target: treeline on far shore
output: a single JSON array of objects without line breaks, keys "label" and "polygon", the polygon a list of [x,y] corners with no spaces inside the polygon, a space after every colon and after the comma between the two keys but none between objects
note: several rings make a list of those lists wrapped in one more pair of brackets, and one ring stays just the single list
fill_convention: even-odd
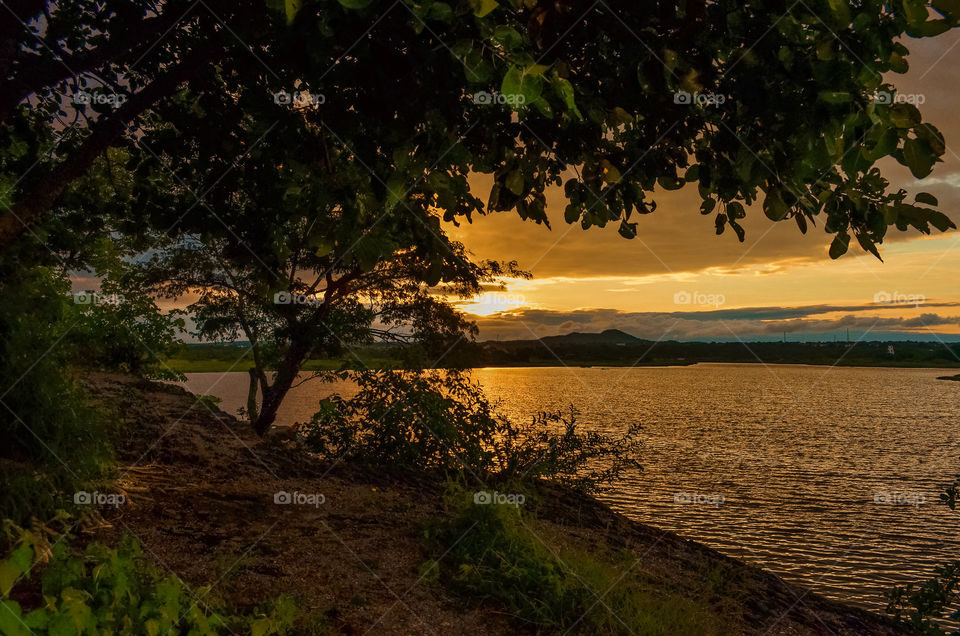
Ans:
[{"label": "treeline on far shore", "polygon": [[[365,344],[346,347],[337,358],[315,358],[308,361],[304,371],[345,368],[472,367],[519,366],[662,366],[704,363],[748,363],[859,366],[960,368],[960,345],[934,342],[702,342],[653,341],[593,338],[602,334],[572,334],[535,340],[464,342],[451,349],[440,361],[430,360],[414,347],[384,343]],[[248,343],[184,344],[165,363],[181,373],[204,372],[246,371],[252,364]]]}]

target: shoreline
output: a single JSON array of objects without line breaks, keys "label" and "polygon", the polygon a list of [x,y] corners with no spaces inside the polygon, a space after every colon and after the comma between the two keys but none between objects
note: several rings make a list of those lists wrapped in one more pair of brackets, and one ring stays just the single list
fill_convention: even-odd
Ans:
[{"label": "shoreline", "polygon": [[[467,370],[477,369],[568,368],[654,369],[667,368],[686,368],[700,366],[754,366],[789,367],[793,366],[831,368],[835,367],[855,369],[908,369],[938,371],[960,369],[960,362],[953,366],[940,366],[897,364],[829,364],[794,362],[779,362],[773,363],[757,362],[703,362],[648,364],[633,364],[612,361],[585,364],[535,363],[500,364],[466,367]],[[185,361],[173,359],[162,362],[165,366],[179,373],[223,373],[227,372],[246,373],[249,365],[223,360],[201,361]],[[335,370],[339,368],[339,361],[324,361],[311,361],[304,366],[302,372],[325,370]],[[960,375],[937,377],[943,380],[960,380]],[[379,366],[370,366],[374,369],[384,368]],[[189,364],[178,364],[181,362],[189,362]]]},{"label": "shoreline", "polygon": [[[257,439],[243,423],[209,405],[198,406],[196,396],[177,386],[139,381],[119,375],[99,374],[90,379],[93,392],[125,416],[128,433],[118,450],[120,485],[130,498],[127,507],[104,514],[113,526],[99,529],[94,538],[109,539],[126,532],[139,537],[146,553],[192,584],[214,583],[221,575],[229,580],[230,596],[246,604],[276,593],[294,594],[306,611],[321,614],[331,633],[361,633],[375,626],[378,632],[403,634],[423,631],[418,616],[444,633],[498,634],[533,633],[488,599],[456,597],[444,581],[425,581],[421,572],[426,554],[419,540],[424,522],[444,515],[443,480],[430,474],[372,469],[341,464],[325,465],[303,452],[282,434]],[[559,550],[578,549],[612,560],[614,555],[630,555],[622,576],[638,577],[656,600],[686,606],[706,626],[701,633],[822,634],[826,625],[835,634],[908,634],[885,617],[819,596],[776,575],[668,531],[632,521],[593,498],[545,482],[538,484],[529,522],[539,538]],[[273,505],[272,493],[278,490],[325,493],[325,505],[298,509]],[[406,613],[390,590],[409,591],[402,601],[412,609]],[[228,577],[219,563],[240,563]]]}]

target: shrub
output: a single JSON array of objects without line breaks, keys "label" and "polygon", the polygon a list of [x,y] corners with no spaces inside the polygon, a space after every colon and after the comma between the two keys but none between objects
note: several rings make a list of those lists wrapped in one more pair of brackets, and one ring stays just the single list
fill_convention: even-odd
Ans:
[{"label": "shrub", "polygon": [[184,329],[185,321],[180,315],[183,311],[162,312],[155,299],[145,293],[141,287],[129,280],[129,267],[115,249],[103,246],[94,263],[101,277],[99,293],[87,292],[81,296],[86,302],[75,304],[78,317],[70,338],[81,351],[84,365],[126,372],[143,377],[166,380],[182,380],[183,376],[170,368],[163,360],[178,349],[177,333]]},{"label": "shrub", "polygon": [[[0,563],[0,634],[7,636],[26,636],[30,634],[84,634],[153,635],[180,633],[201,636],[241,631],[258,636],[287,633],[293,623],[296,611],[291,600],[283,597],[264,605],[250,615],[241,615],[223,607],[210,593],[210,587],[192,589],[172,575],[164,575],[142,559],[138,542],[128,536],[122,538],[117,549],[92,543],[80,554],[73,554],[68,535],[62,535],[51,545],[44,533],[25,530],[5,521],[5,529],[15,546],[8,558]],[[34,567],[41,571],[40,597],[25,590]],[[34,599],[32,608],[24,608],[18,598]]]},{"label": "shrub", "polygon": [[364,371],[352,375],[360,390],[351,400],[335,395],[322,401],[311,421],[298,427],[298,434],[310,450],[329,458],[342,457],[363,463],[409,467],[426,470],[464,471],[478,480],[550,478],[589,492],[615,480],[625,469],[640,469],[636,456],[639,449],[638,427],[632,426],[623,437],[617,438],[594,432],[580,432],[572,409],[568,417],[560,413],[538,413],[525,425],[519,425],[500,414],[486,398],[480,385],[461,372]]},{"label": "shrub", "polygon": [[64,368],[83,352],[71,346],[70,337],[77,320],[74,306],[68,299],[69,283],[52,269],[39,267],[28,270],[19,270],[0,285],[0,445],[0,515],[25,524],[31,517],[47,519],[59,508],[72,505],[73,493],[107,476],[113,467],[109,439],[112,427],[103,416],[90,406]]},{"label": "shrub", "polygon": [[540,629],[589,634],[690,634],[719,633],[717,619],[703,606],[691,599],[645,585],[639,577],[630,575],[637,557],[632,554],[609,554],[602,550],[587,552],[576,547],[550,546],[538,535],[536,520],[519,506],[474,503],[474,494],[455,484],[450,486],[445,498],[446,515],[428,524],[423,531],[427,552],[434,558],[421,565],[421,576],[428,581],[438,581],[454,592],[472,600],[504,606],[514,619]]}]

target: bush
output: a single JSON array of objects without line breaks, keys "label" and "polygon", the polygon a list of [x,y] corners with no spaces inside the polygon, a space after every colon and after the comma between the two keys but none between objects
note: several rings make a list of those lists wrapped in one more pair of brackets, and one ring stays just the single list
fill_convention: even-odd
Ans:
[{"label": "bush", "polygon": [[504,606],[513,618],[540,629],[589,634],[699,634],[720,632],[717,620],[703,606],[690,599],[645,585],[638,576],[630,577],[637,556],[630,554],[608,554],[601,550],[589,553],[573,547],[550,547],[537,533],[536,520],[516,505],[475,504],[474,494],[457,485],[451,485],[445,498],[447,515],[425,526],[424,537],[428,552],[434,557],[420,566],[423,580],[441,582],[449,589],[471,600]]},{"label": "bush", "polygon": [[143,292],[142,288],[130,280],[129,267],[115,248],[103,244],[95,260],[95,268],[101,277],[99,294],[92,291],[82,292],[80,297],[86,302],[76,304],[78,318],[70,338],[80,350],[84,365],[126,372],[143,377],[166,380],[182,380],[183,376],[170,368],[164,360],[181,346],[175,336],[186,327],[180,311],[163,313],[153,298]]},{"label": "bush", "polygon": [[480,385],[461,372],[363,371],[350,376],[358,384],[359,392],[349,400],[336,395],[324,400],[310,422],[298,426],[298,434],[310,450],[330,458],[347,458],[362,463],[454,472],[464,471],[477,480],[550,478],[588,492],[617,479],[624,470],[641,468],[636,458],[640,445],[637,427],[632,427],[619,439],[593,432],[579,432],[572,409],[570,415],[538,413],[525,425],[518,425],[500,414],[486,398]]},{"label": "bush", "polygon": [[112,427],[86,400],[65,369],[81,352],[72,346],[70,337],[77,321],[75,307],[69,300],[69,283],[52,269],[38,267],[20,271],[4,280],[0,288],[0,438],[0,516],[25,523],[32,517],[47,519],[58,509],[72,505],[73,493],[107,476],[113,468],[109,439]]},{"label": "bush", "polygon": [[[173,575],[164,575],[142,559],[138,542],[126,535],[115,549],[97,543],[91,544],[80,554],[74,554],[70,546],[70,537],[63,535],[51,545],[44,533],[24,530],[6,521],[7,538],[15,543],[15,549],[0,565],[0,632],[5,636],[27,636],[31,634],[84,634],[155,635],[179,633],[201,636],[241,631],[258,636],[287,633],[293,623],[296,611],[291,601],[284,597],[268,603],[249,615],[241,615],[221,606],[208,587],[191,589]],[[42,571],[39,595],[26,589],[34,567]],[[33,600],[31,609],[23,607],[17,596]]]}]

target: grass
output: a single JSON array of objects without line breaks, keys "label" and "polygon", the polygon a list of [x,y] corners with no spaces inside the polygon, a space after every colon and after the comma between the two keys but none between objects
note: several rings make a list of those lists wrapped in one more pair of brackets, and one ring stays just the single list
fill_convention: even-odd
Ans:
[{"label": "grass", "polygon": [[[437,560],[427,560],[420,568],[423,579],[445,587],[468,599],[502,607],[518,622],[540,629],[589,634],[693,635],[722,633],[731,625],[722,619],[719,605],[644,581],[636,554],[594,546],[589,548],[573,543],[568,536],[554,536],[531,515],[512,505],[474,505],[471,494],[458,486],[451,486],[447,496],[447,515],[430,523],[423,532],[428,553]],[[715,595],[705,588],[704,598]]]}]

